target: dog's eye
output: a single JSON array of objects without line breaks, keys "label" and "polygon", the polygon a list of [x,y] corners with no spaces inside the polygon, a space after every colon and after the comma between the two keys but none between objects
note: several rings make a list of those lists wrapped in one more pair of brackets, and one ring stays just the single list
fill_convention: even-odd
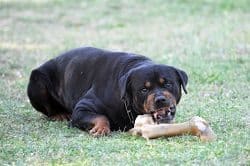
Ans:
[{"label": "dog's eye", "polygon": [[146,88],[144,88],[139,91],[142,93],[147,93],[148,91],[148,89]]},{"label": "dog's eye", "polygon": [[164,85],[165,88],[171,88],[172,87],[172,83],[168,82],[167,81]]}]

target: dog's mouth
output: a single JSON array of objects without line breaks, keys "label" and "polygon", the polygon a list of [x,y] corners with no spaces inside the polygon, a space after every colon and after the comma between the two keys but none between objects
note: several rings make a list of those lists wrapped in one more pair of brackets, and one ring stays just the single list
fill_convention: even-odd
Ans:
[{"label": "dog's mouth", "polygon": [[172,123],[175,115],[176,107],[177,106],[172,105],[174,106],[166,107],[159,108],[151,112],[151,114],[156,123]]}]

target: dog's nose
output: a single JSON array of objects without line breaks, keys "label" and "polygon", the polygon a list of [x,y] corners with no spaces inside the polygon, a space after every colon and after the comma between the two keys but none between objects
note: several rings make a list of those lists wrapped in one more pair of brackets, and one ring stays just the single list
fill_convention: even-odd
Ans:
[{"label": "dog's nose", "polygon": [[155,99],[155,105],[158,107],[166,107],[170,106],[170,100],[168,99],[164,96],[157,96]]}]

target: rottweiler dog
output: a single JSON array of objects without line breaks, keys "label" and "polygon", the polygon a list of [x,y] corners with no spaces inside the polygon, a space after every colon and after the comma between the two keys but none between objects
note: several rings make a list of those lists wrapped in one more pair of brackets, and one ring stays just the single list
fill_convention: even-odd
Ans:
[{"label": "rottweiler dog", "polygon": [[176,111],[176,106],[179,102],[181,98],[182,90],[186,93],[186,87],[188,80],[187,74],[181,70],[171,66],[156,64],[147,57],[130,53],[122,52],[116,52],[90,47],[84,47],[71,50],[52,59],[32,71],[27,90],[28,96],[33,107],[38,111],[42,113],[52,120],[69,120],[71,125],[86,131],[95,136],[105,135],[115,130],[119,130],[126,131],[131,128],[137,115],[146,114],[151,114],[154,120],[158,123],[169,123],[174,119]]}]

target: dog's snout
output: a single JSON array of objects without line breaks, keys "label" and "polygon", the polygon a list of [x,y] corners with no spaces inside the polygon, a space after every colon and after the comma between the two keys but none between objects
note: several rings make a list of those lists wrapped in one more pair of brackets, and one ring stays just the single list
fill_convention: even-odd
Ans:
[{"label": "dog's snout", "polygon": [[166,98],[163,96],[157,96],[155,99],[155,103],[162,103],[166,102]]},{"label": "dog's snout", "polygon": [[165,107],[168,106],[166,107],[170,106],[170,100],[168,99],[164,96],[157,96],[155,99],[155,105],[158,107]]}]

